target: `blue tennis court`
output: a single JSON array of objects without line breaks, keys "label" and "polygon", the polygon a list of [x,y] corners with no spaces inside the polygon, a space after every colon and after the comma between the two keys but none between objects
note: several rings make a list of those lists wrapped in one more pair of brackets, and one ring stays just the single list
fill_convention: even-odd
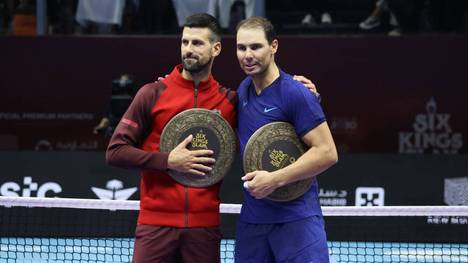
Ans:
[{"label": "blue tennis court", "polygon": [[[0,263],[22,262],[131,262],[133,250],[133,238],[88,239],[66,238],[11,238],[1,238],[0,251]],[[468,262],[468,244],[425,243],[359,242],[346,242],[328,241],[331,262]],[[221,249],[222,263],[229,263],[234,262],[234,252],[235,240],[222,240]]]}]

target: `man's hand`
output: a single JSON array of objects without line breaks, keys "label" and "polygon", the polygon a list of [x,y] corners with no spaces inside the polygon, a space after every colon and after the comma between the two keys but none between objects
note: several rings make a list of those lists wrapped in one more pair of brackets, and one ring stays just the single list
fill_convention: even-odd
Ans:
[{"label": "man's hand", "polygon": [[163,77],[157,77],[157,81],[161,81],[168,77],[170,75],[167,74]]},{"label": "man's hand", "polygon": [[94,134],[98,134],[106,129],[110,126],[110,121],[107,117],[103,117],[100,122],[95,128],[94,126],[93,132]]},{"label": "man's hand", "polygon": [[254,171],[247,174],[241,178],[244,182],[244,187],[251,195],[257,199],[261,199],[264,198],[273,192],[277,187],[270,172],[264,171]]},{"label": "man's hand", "polygon": [[213,155],[213,150],[195,150],[191,151],[186,148],[189,143],[191,142],[194,136],[190,135],[178,145],[169,153],[168,160],[168,168],[176,171],[185,173],[189,173],[202,176],[211,171],[212,169],[209,165],[213,165],[216,159],[208,157]]},{"label": "man's hand", "polygon": [[318,92],[316,87],[314,83],[309,79],[303,76],[299,75],[295,75],[294,74],[293,79],[300,82],[305,86],[319,98],[320,98],[320,93]]}]

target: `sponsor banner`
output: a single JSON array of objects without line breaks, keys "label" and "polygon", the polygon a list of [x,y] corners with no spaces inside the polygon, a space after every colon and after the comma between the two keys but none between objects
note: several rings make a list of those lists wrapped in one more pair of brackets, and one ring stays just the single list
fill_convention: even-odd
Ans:
[{"label": "sponsor banner", "polygon": [[[422,205],[468,205],[468,177],[462,176],[468,162],[467,155],[372,155],[360,154],[356,155],[342,154],[338,164],[318,176],[319,188],[319,198],[322,205],[337,206],[347,205],[364,206]],[[69,152],[65,153],[47,152],[14,152],[2,151],[0,155],[0,194],[6,196],[52,197],[91,198],[126,200],[138,199],[139,176],[138,171],[129,170],[111,167],[106,164],[104,152]],[[240,179],[243,175],[241,160],[238,155],[223,182],[221,196],[224,203],[241,203],[241,195],[242,183]]]},{"label": "sponsor banner", "polygon": [[[356,154],[341,154],[339,163],[319,176],[319,198],[322,206],[351,206],[446,205],[467,205],[468,177],[464,176],[468,159],[467,155],[416,155],[384,154],[378,155]],[[98,152],[5,152],[0,152],[0,194],[6,196],[59,197],[128,200],[139,200],[139,172],[110,167],[105,164],[104,153]],[[326,218],[328,236],[334,240],[427,241],[459,241],[468,236],[462,236],[467,231],[459,228],[466,225],[467,217],[414,217],[398,219],[392,218],[378,218],[384,225],[375,223],[375,218],[350,217],[342,218]],[[224,179],[220,195],[223,203],[241,203],[242,181],[239,179],[243,176],[241,158],[237,156],[231,169]],[[234,237],[237,215],[222,215],[223,231],[226,237]],[[400,230],[401,226],[410,227],[406,234]],[[436,233],[450,233],[442,237]],[[415,234],[412,229],[422,229]]]},{"label": "sponsor banner", "polygon": [[138,172],[115,168],[106,165],[103,152],[73,152],[65,153],[43,152],[24,152],[0,152],[0,160],[2,168],[0,172],[0,195],[5,196],[85,198],[111,200],[135,200],[139,199],[139,194],[138,190],[139,182],[139,177]]}]

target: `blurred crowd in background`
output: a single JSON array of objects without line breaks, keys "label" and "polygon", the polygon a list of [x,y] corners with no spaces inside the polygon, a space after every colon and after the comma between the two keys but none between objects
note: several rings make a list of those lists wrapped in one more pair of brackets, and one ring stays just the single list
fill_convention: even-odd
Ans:
[{"label": "blurred crowd in background", "polygon": [[264,16],[272,21],[280,34],[384,34],[391,35],[437,33],[466,34],[468,30],[468,0],[463,0],[0,0],[0,35],[65,35],[110,34],[132,35],[137,34],[177,34],[186,16],[194,13],[205,12],[217,16],[226,34],[232,33],[238,21],[253,15]]}]

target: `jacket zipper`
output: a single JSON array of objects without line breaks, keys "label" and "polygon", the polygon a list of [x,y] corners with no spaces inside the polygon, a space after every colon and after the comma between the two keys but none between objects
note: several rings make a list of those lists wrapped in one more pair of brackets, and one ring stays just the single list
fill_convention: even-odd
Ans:
[{"label": "jacket zipper", "polygon": [[[188,196],[188,187],[186,186],[184,186],[185,198],[185,208],[184,206],[185,212],[185,218],[184,223],[187,228],[188,226],[188,201],[189,203]],[[197,103],[198,89],[198,85],[196,84],[194,84],[194,108],[197,108]]]},{"label": "jacket zipper", "polygon": [[185,208],[184,206],[185,212],[185,217],[184,221],[185,227],[188,227],[188,187],[186,186],[184,186],[185,198]]},{"label": "jacket zipper", "polygon": [[197,103],[198,89],[198,85],[196,84],[194,84],[194,108],[197,108]]}]

